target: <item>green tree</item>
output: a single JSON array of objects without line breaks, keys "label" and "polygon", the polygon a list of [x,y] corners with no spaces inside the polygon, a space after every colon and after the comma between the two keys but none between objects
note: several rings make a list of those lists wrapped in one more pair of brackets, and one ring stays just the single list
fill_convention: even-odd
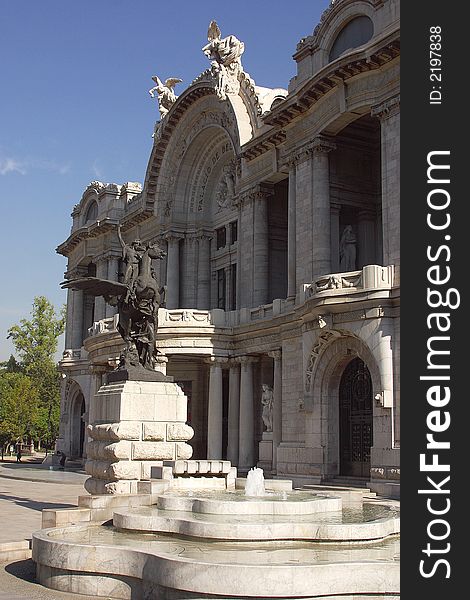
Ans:
[{"label": "green tree", "polygon": [[13,355],[11,354],[8,360],[0,363],[0,373],[5,372],[13,373],[16,372],[22,372],[22,368],[21,366]]},{"label": "green tree", "polygon": [[0,376],[0,438],[2,446],[2,460],[5,446],[13,441],[24,440],[24,438],[31,437],[35,424],[37,418],[39,393],[31,378],[24,374],[16,372],[17,373],[2,373]]},{"label": "green tree", "polygon": [[58,435],[60,399],[60,376],[53,358],[57,350],[58,338],[64,331],[65,323],[65,308],[57,315],[53,305],[43,296],[38,296],[34,300],[30,319],[22,319],[19,324],[11,326],[7,334],[12,340],[20,359],[20,366],[23,371],[31,380],[38,392],[38,404],[34,423],[31,431],[37,439],[45,440],[49,446]]}]

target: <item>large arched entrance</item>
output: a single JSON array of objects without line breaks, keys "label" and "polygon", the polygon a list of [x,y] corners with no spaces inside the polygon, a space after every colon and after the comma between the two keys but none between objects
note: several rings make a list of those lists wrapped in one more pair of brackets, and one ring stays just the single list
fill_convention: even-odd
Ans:
[{"label": "large arched entrance", "polygon": [[370,473],[370,454],[373,438],[373,420],[372,385],[371,376],[367,367],[363,361],[357,357],[348,363],[341,377],[339,392],[340,476],[369,477]]}]

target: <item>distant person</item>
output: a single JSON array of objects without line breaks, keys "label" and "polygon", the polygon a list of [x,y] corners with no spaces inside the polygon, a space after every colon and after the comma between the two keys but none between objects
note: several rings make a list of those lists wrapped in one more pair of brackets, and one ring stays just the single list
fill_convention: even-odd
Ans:
[{"label": "distant person", "polygon": [[60,466],[60,467],[64,468],[66,460],[66,454],[64,452],[60,452],[61,457],[59,462]]},{"label": "distant person", "polygon": [[22,455],[21,450],[21,448],[18,448],[16,456],[16,462],[21,462]]}]

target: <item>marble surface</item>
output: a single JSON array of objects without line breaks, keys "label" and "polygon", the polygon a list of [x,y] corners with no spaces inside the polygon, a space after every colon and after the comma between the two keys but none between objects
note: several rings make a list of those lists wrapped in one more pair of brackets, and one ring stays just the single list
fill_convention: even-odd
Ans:
[{"label": "marble surface", "polygon": [[391,509],[387,506],[377,504],[369,505],[355,509],[346,509],[321,513],[291,516],[287,515],[254,515],[200,514],[189,511],[180,511],[162,510],[154,506],[137,508],[132,510],[124,509],[114,511],[113,524],[120,530],[128,530],[163,533],[171,533],[198,538],[232,540],[274,540],[359,541],[380,539],[399,533],[400,529],[398,511]]},{"label": "marble surface", "polygon": [[[357,544],[323,544],[304,542],[213,542],[185,540],[166,536],[125,533],[106,527],[75,526],[42,531],[34,533],[33,558],[39,563],[38,576],[43,585],[54,583],[55,588],[70,592],[80,579],[82,593],[106,594],[115,581],[113,595],[117,598],[132,598],[132,589],[140,581],[143,586],[152,585],[199,594],[234,594],[245,598],[271,596],[292,598],[339,594],[399,594],[399,543],[396,537],[379,543]],[[107,585],[102,588],[97,584],[100,577],[106,577]]]}]

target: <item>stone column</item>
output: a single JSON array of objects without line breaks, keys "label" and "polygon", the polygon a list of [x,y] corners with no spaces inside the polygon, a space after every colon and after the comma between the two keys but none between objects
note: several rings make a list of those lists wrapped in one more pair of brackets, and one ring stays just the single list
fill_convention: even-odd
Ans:
[{"label": "stone column", "polygon": [[179,243],[183,236],[175,233],[170,233],[165,236],[168,243],[167,264],[167,308],[179,308],[180,300],[179,286],[180,278]]},{"label": "stone column", "polygon": [[[95,322],[105,318],[106,314],[106,303],[103,297],[99,296],[95,296],[95,301],[94,320]],[[101,258],[96,261],[96,274],[97,278],[108,279],[108,266],[106,258]]]},{"label": "stone column", "polygon": [[196,305],[198,309],[205,310],[210,310],[210,243],[211,237],[204,233],[200,233],[198,239],[198,272],[197,295],[197,301]]},{"label": "stone column", "polygon": [[186,234],[183,241],[183,272],[180,287],[180,304],[179,308],[192,308],[196,305],[197,273],[196,238],[193,234]]},{"label": "stone column", "polygon": [[71,348],[76,349],[81,348],[83,341],[83,313],[84,309],[83,302],[83,290],[68,290],[71,292],[72,308],[72,318],[70,323],[72,335],[71,336]]},{"label": "stone column", "polygon": [[331,266],[332,272],[339,272],[340,269],[339,264],[339,247],[340,239],[339,228],[340,204],[331,204],[330,211],[331,235],[331,247],[330,251],[331,255]]},{"label": "stone column", "polygon": [[377,218],[375,212],[371,210],[361,210],[358,214],[358,248],[359,252],[358,261],[358,266],[362,267],[366,265],[377,264],[378,262],[376,256],[376,222]]},{"label": "stone column", "polygon": [[238,465],[239,445],[239,419],[240,397],[240,365],[238,361],[230,361],[229,382],[229,395],[228,418],[228,437],[227,460],[231,461],[232,465]]},{"label": "stone column", "polygon": [[254,225],[253,253],[253,305],[256,306],[268,303],[269,285],[269,249],[268,226],[268,208],[267,201],[273,192],[270,186],[257,186],[257,188],[253,193],[254,199],[253,213]]},{"label": "stone column", "polygon": [[[118,281],[119,261],[119,256],[110,255],[108,259],[108,265],[107,269],[108,275],[108,279],[112,281]],[[111,317],[118,312],[117,307],[114,307],[106,303],[106,317]]]},{"label": "stone column", "polygon": [[272,468],[275,472],[277,468],[277,450],[282,440],[282,350],[276,350],[268,353],[268,354],[274,361],[274,370],[273,393],[274,397],[273,410],[273,449]]},{"label": "stone column", "polygon": [[335,144],[323,137],[319,137],[314,140],[312,147],[313,156],[312,165],[313,214],[312,243],[312,281],[315,281],[320,276],[326,274],[331,273],[331,247],[330,194],[329,160],[328,153],[336,148]]},{"label": "stone column", "polygon": [[222,438],[223,416],[223,398],[222,375],[222,365],[228,359],[214,356],[208,359],[210,366],[209,393],[208,408],[208,425],[207,448],[207,459],[222,459]]},{"label": "stone column", "polygon": [[254,426],[254,409],[253,386],[253,365],[257,359],[253,357],[245,356],[239,359],[241,364],[240,383],[240,407],[239,430],[239,454],[238,467],[242,470],[248,470],[255,465]]},{"label": "stone column", "polygon": [[294,159],[289,166],[288,197],[288,297],[293,299],[296,295],[297,288],[296,283],[296,165]]},{"label": "stone column", "polygon": [[252,194],[248,192],[239,195],[239,237],[237,251],[237,266],[238,288],[237,292],[238,296],[238,308],[245,308],[253,306],[253,265],[254,257],[253,234],[254,220],[253,209],[254,203]]},{"label": "stone column", "polygon": [[371,109],[371,115],[379,118],[381,123],[381,171],[382,193],[382,217],[383,239],[383,265],[396,265],[395,276],[398,277],[398,269],[400,262],[400,237],[399,233],[400,215],[400,97],[396,96]]}]

